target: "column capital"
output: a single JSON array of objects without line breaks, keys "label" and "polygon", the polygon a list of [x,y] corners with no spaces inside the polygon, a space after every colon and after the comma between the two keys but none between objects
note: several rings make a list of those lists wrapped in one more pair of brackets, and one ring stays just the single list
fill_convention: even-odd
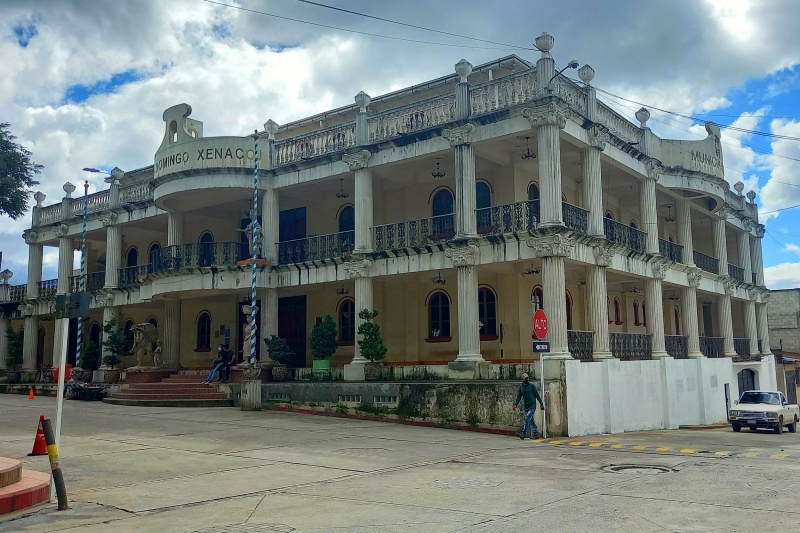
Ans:
[{"label": "column capital", "polygon": [[104,227],[109,227],[114,225],[117,221],[118,217],[117,213],[113,212],[106,212],[101,215],[101,220]]},{"label": "column capital", "polygon": [[445,250],[445,256],[451,259],[455,267],[473,266],[477,264],[480,254],[479,247],[473,244],[468,244],[470,245],[454,248],[449,248]]},{"label": "column capital", "polygon": [[369,277],[369,269],[372,264],[372,260],[366,259],[354,260],[356,261],[345,262],[343,266],[350,279]]},{"label": "column capital", "polygon": [[31,245],[37,243],[39,237],[38,232],[37,232],[33,230],[29,230],[31,231],[26,231],[23,235],[23,239],[25,240],[26,244]]},{"label": "column capital", "polygon": [[765,233],[765,225],[761,224],[757,224],[755,227],[756,233],[756,237],[760,239],[764,237]]},{"label": "column capital", "polygon": [[662,172],[664,170],[660,160],[650,158],[645,161],[645,165],[648,179],[652,179],[658,181]]},{"label": "column capital", "polygon": [[722,222],[726,221],[729,214],[733,214],[734,210],[726,206],[723,206],[720,210],[716,212],[717,220]]},{"label": "column capital", "polygon": [[533,249],[534,257],[570,257],[575,245],[575,240],[571,234],[563,235],[558,233],[536,237],[531,237],[527,239],[526,244]]},{"label": "column capital", "polygon": [[559,127],[559,129],[564,129],[566,125],[566,110],[561,106],[553,102],[534,108],[525,108],[523,111],[523,116],[529,119],[531,126],[535,128],[547,125],[554,125]]},{"label": "column capital", "polygon": [[361,150],[351,153],[347,153],[342,156],[342,161],[348,164],[351,171],[367,168],[368,162],[372,154],[369,150]]},{"label": "column capital", "polygon": [[613,246],[605,245],[593,247],[593,251],[595,259],[597,266],[604,267],[608,267],[612,264],[614,256],[616,255],[616,251]]},{"label": "column capital", "polygon": [[661,280],[665,279],[667,272],[673,263],[672,261],[663,258],[659,258],[654,260],[650,263],[653,276],[656,279]]},{"label": "column capital", "polygon": [[724,276],[722,281],[724,286],[725,294],[729,296],[733,294],[737,284],[736,280],[728,276]]},{"label": "column capital", "polygon": [[35,309],[35,305],[31,303],[24,303],[19,306],[20,313],[24,317],[30,317],[34,315]]},{"label": "column capital", "polygon": [[770,294],[769,290],[765,290],[761,289],[760,293],[761,297],[761,300],[763,304],[767,304],[769,299],[770,299],[771,294]]},{"label": "column capital", "polygon": [[752,219],[747,218],[742,221],[743,228],[746,234],[747,233],[748,233],[758,226]]},{"label": "column capital", "polygon": [[695,288],[699,288],[703,276],[700,269],[695,268],[688,271],[687,275],[689,286]]},{"label": "column capital", "polygon": [[442,132],[442,136],[450,142],[451,147],[470,144],[472,136],[476,128],[473,124],[469,123],[455,128],[445,129]]},{"label": "column capital", "polygon": [[587,129],[589,144],[592,148],[602,151],[604,150],[609,139],[609,133],[601,126],[596,124]]},{"label": "column capital", "polygon": [[60,223],[54,226],[54,235],[59,238],[62,238],[67,236],[69,228],[69,225]]},{"label": "column capital", "polygon": [[111,292],[104,292],[96,296],[96,300],[98,304],[102,307],[112,307],[114,302],[115,294]]}]

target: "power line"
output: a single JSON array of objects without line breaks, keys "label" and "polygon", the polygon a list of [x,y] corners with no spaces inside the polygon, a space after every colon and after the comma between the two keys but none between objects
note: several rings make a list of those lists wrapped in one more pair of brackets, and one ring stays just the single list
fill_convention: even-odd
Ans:
[{"label": "power line", "polygon": [[[247,8],[240,6],[225,3],[212,0],[200,0],[204,2],[224,7],[275,18],[309,25],[367,36],[428,45],[461,48],[491,50],[509,50],[509,48],[489,47],[455,44],[428,41],[392,36],[378,34],[345,28],[308,21]],[[510,50],[516,50],[522,47],[514,47]]]},{"label": "power line", "polygon": [[353,15],[407,27],[441,34],[481,42],[525,50],[535,50],[535,48],[518,46],[464,35],[444,31],[389,19],[363,13],[324,4],[308,0],[295,0],[295,1],[319,7],[333,10]]}]

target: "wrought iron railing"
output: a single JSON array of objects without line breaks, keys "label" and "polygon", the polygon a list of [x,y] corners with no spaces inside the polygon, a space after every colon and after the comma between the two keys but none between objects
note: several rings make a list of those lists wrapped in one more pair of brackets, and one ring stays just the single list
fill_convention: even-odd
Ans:
[{"label": "wrought iron railing", "polygon": [[38,298],[48,298],[46,299],[54,298],[56,294],[58,285],[58,279],[51,279],[38,282]]},{"label": "wrought iron railing", "polygon": [[738,356],[751,356],[750,345],[750,338],[734,338],[734,350]]},{"label": "wrought iron railing", "polygon": [[148,269],[147,273],[160,273],[183,268],[190,268],[218,266],[236,266],[239,261],[246,260],[251,257],[251,251],[247,243],[235,242],[218,242],[214,243],[193,243],[163,247],[159,251],[155,256],[151,265],[147,265]]},{"label": "wrought iron railing", "polygon": [[679,335],[665,335],[665,348],[667,353],[672,357],[678,359],[684,359],[688,358],[688,340],[687,336]]},{"label": "wrought iron railing", "polygon": [[399,250],[437,244],[452,239],[455,235],[454,215],[445,215],[425,219],[401,222],[392,224],[377,225],[374,229],[376,251]]},{"label": "wrought iron railing", "polygon": [[580,207],[562,201],[562,213],[564,224],[565,226],[578,232],[584,234],[587,232],[588,222],[588,211]]},{"label": "wrought iron railing", "polygon": [[19,301],[24,300],[27,296],[27,284],[18,285],[10,286],[9,291],[9,300],[13,302],[14,301]]},{"label": "wrought iron railing", "polygon": [[639,360],[652,358],[652,336],[648,334],[643,334],[616,332],[609,333],[610,349],[613,356],[621,360]]},{"label": "wrought iron railing", "polygon": [[289,264],[337,258],[349,254],[354,248],[355,231],[347,231],[333,234],[309,237],[295,240],[278,242],[278,258],[279,264]]},{"label": "wrought iron railing", "polygon": [[587,331],[567,330],[568,340],[568,348],[573,358],[583,361],[593,361],[593,331]]},{"label": "wrought iron railing", "polygon": [[[86,292],[95,292],[103,289],[105,285],[105,271],[95,272],[86,274]],[[75,293],[79,291],[80,275],[79,275],[69,277],[70,292]]]},{"label": "wrought iron railing", "polygon": [[719,261],[715,258],[704,254],[694,250],[693,255],[693,259],[696,266],[705,271],[716,274],[719,272]]},{"label": "wrought iron railing", "polygon": [[700,351],[705,357],[712,358],[720,358],[724,357],[724,338],[720,337],[715,337],[699,336],[700,346]]},{"label": "wrought iron railing", "polygon": [[659,239],[659,252],[661,256],[672,261],[683,263],[683,247],[679,244],[662,239]]},{"label": "wrought iron railing", "polygon": [[535,229],[538,219],[539,201],[532,201],[489,207],[476,210],[477,228],[478,233],[482,235],[496,235],[508,233],[516,233]]},{"label": "wrought iron railing", "polygon": [[637,229],[608,218],[604,218],[604,233],[607,239],[618,244],[625,246],[633,250],[641,252],[645,252],[646,246],[646,238],[647,234]]},{"label": "wrought iron railing", "polygon": [[123,268],[119,269],[119,288],[128,288],[134,286],[147,280],[152,269],[152,265],[149,264],[145,265],[141,265]]},{"label": "wrought iron railing", "polygon": [[728,263],[728,275],[741,283],[744,283],[744,269],[738,266]]}]

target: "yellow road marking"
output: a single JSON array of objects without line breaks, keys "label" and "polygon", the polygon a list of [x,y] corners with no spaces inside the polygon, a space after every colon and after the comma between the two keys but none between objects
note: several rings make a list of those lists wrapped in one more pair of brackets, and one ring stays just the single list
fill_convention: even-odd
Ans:
[{"label": "yellow road marking", "polygon": [[666,452],[671,450],[671,448],[669,447],[659,447],[654,449],[656,450],[654,451],[662,452]]},{"label": "yellow road marking", "polygon": [[649,447],[642,445],[636,445],[632,447],[632,449],[637,450],[645,450]]},{"label": "yellow road marking", "polygon": [[540,438],[538,439],[531,439],[532,442],[536,443],[540,443],[544,441],[545,440]]},{"label": "yellow road marking", "polygon": [[771,459],[785,459],[789,455],[781,453],[777,453],[770,456]]},{"label": "yellow road marking", "polygon": [[625,444],[612,444],[610,447],[615,449],[624,448],[625,446]]},{"label": "yellow road marking", "polygon": [[599,442],[595,442],[593,443],[589,443],[588,446],[591,447],[595,448],[604,446],[607,443]]},{"label": "yellow road marking", "polygon": [[731,452],[725,451],[719,451],[714,453],[717,456],[730,456],[731,454]]},{"label": "yellow road marking", "polygon": [[680,453],[689,454],[694,454],[696,451],[697,450],[685,448],[687,449],[682,449],[681,448]]},{"label": "yellow road marking", "polygon": [[555,445],[561,444],[566,441],[563,440],[552,440],[547,443]]},{"label": "yellow road marking", "polygon": [[573,441],[569,443],[572,446],[581,446],[585,444],[584,442],[580,441]]},{"label": "yellow road marking", "polygon": [[741,454],[743,457],[754,458],[759,456],[761,454],[758,452],[746,452]]}]

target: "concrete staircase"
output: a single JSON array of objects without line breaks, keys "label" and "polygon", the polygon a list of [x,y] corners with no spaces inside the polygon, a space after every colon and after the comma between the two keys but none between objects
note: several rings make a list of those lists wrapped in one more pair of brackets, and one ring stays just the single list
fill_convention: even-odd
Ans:
[{"label": "concrete staircase", "polygon": [[182,370],[156,383],[134,383],[126,385],[123,390],[112,393],[102,401],[110,404],[134,406],[169,407],[224,407],[233,406],[233,400],[229,399],[227,394],[220,392],[212,385],[208,385],[204,383],[209,371],[200,371]]},{"label": "concrete staircase", "polygon": [[27,470],[23,470],[19,461],[11,459],[0,457],[0,516],[25,509],[49,501],[50,495],[50,474]]}]

